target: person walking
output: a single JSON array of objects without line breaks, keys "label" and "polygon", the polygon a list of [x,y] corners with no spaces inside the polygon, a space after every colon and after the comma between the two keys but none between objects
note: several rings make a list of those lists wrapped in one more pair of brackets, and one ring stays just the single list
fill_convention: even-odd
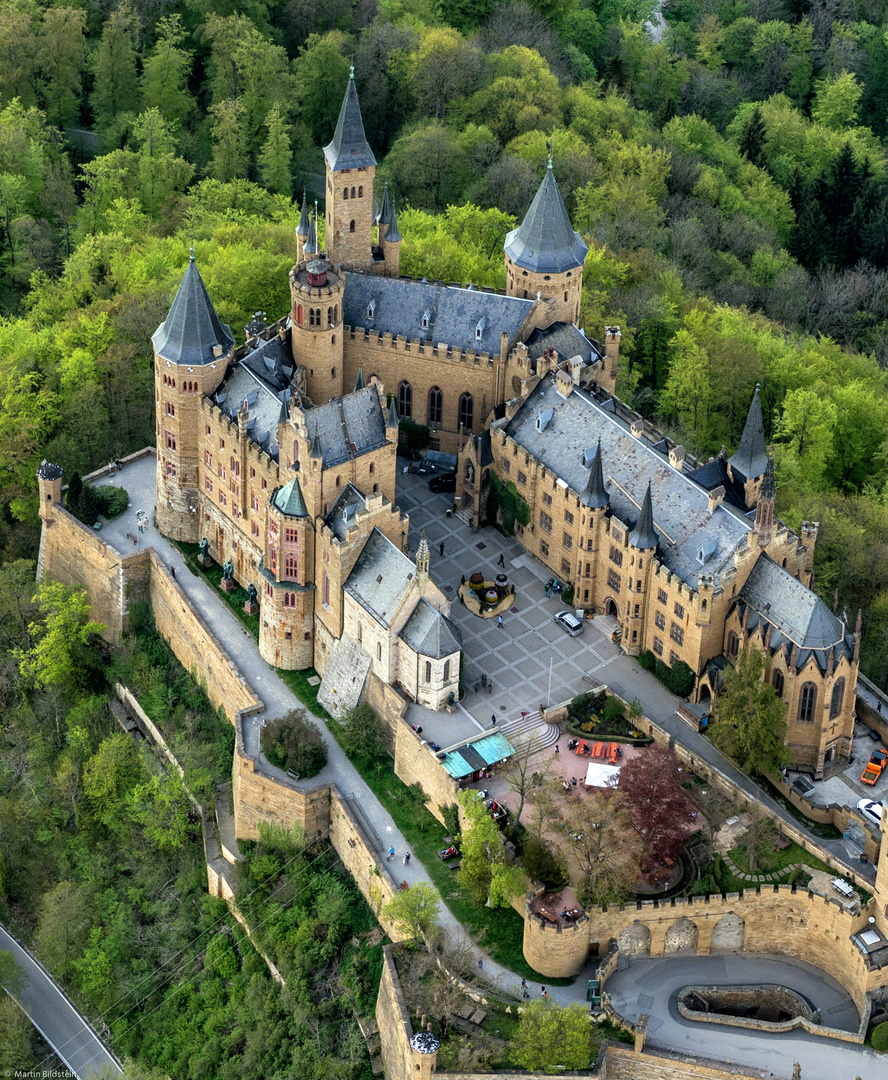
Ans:
[{"label": "person walking", "polygon": [[495,714],[492,714],[491,719],[491,726],[495,726],[497,722],[497,718]]},{"label": "person walking", "polygon": [[556,744],[554,750],[555,755],[560,755],[560,748],[558,744]]},{"label": "person walking", "polygon": [[497,619],[497,625],[499,629],[503,629],[503,620],[502,615],[499,615]]},{"label": "person walking", "polygon": [[478,960],[478,968],[482,970],[483,970],[483,958]]},{"label": "person walking", "polygon": [[548,997],[547,996],[547,991],[545,985],[541,986],[541,996],[544,998]]},{"label": "person walking", "polygon": [[505,567],[503,554],[501,553],[499,556],[497,565],[503,568]]},{"label": "person walking", "polygon": [[173,580],[176,580],[176,574],[175,567],[171,566],[170,569]]},{"label": "person walking", "polygon": [[395,855],[395,850],[393,846],[390,846],[387,861],[391,861]]},{"label": "person walking", "polygon": [[439,554],[442,558],[444,556],[445,546],[444,542],[442,541],[439,545]]},{"label": "person walking", "polygon": [[522,990],[526,990],[527,986],[527,982],[526,978],[522,978],[521,982],[521,986]]},{"label": "person walking", "polygon": [[408,852],[404,854],[402,862],[405,867],[409,865],[410,861],[410,853]]},{"label": "person walking", "polygon": [[547,583],[545,586],[544,584],[544,596],[547,600],[549,596],[549,587]]}]

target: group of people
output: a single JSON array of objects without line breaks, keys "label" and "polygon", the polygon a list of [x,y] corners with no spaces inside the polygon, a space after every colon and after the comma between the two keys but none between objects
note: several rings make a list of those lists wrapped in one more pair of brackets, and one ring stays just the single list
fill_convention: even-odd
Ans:
[{"label": "group of people", "polygon": [[[530,995],[529,994],[527,980],[522,978],[521,982],[522,998],[528,999]],[[541,985],[540,989],[542,998],[546,999],[548,995],[545,985]]]}]

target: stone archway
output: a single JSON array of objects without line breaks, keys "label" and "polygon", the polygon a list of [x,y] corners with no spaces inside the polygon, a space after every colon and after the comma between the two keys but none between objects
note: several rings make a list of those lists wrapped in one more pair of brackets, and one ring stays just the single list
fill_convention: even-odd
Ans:
[{"label": "stone archway", "polygon": [[620,954],[624,956],[650,956],[651,933],[649,928],[638,921],[634,921],[621,932],[618,941]]},{"label": "stone archway", "polygon": [[743,950],[745,929],[745,921],[738,915],[731,913],[719,919],[713,927],[710,948],[710,952],[735,952]]},{"label": "stone archway", "polygon": [[610,616],[617,617],[618,613],[617,605],[612,598],[607,598],[604,607],[605,614]]},{"label": "stone archway", "polygon": [[710,687],[704,683],[700,685],[699,694],[699,703],[703,704],[707,704],[711,702],[711,694]]},{"label": "stone archway", "polygon": [[677,953],[696,952],[697,945],[698,931],[696,924],[687,917],[683,917],[671,926],[665,935],[664,950],[664,955]]}]

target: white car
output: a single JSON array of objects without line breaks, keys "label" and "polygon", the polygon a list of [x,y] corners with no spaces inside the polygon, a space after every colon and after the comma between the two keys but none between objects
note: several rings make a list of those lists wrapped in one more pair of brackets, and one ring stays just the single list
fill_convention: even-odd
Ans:
[{"label": "white car", "polygon": [[570,611],[564,611],[554,615],[554,619],[571,637],[576,636],[582,633],[584,628],[584,622],[579,619]]},{"label": "white car", "polygon": [[857,808],[858,812],[869,822],[876,828],[881,828],[881,821],[883,805],[880,801],[876,801],[868,799],[862,799],[858,801]]}]

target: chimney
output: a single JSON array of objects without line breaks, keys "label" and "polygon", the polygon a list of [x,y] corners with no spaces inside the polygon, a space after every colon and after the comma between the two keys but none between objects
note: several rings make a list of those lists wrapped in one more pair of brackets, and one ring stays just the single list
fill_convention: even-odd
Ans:
[{"label": "chimney", "polygon": [[673,446],[669,451],[669,457],[670,465],[677,470],[681,471],[686,454],[685,449],[683,445]]},{"label": "chimney", "polygon": [[708,508],[710,512],[714,512],[717,507],[722,503],[725,497],[725,488],[720,485],[708,493]]}]

